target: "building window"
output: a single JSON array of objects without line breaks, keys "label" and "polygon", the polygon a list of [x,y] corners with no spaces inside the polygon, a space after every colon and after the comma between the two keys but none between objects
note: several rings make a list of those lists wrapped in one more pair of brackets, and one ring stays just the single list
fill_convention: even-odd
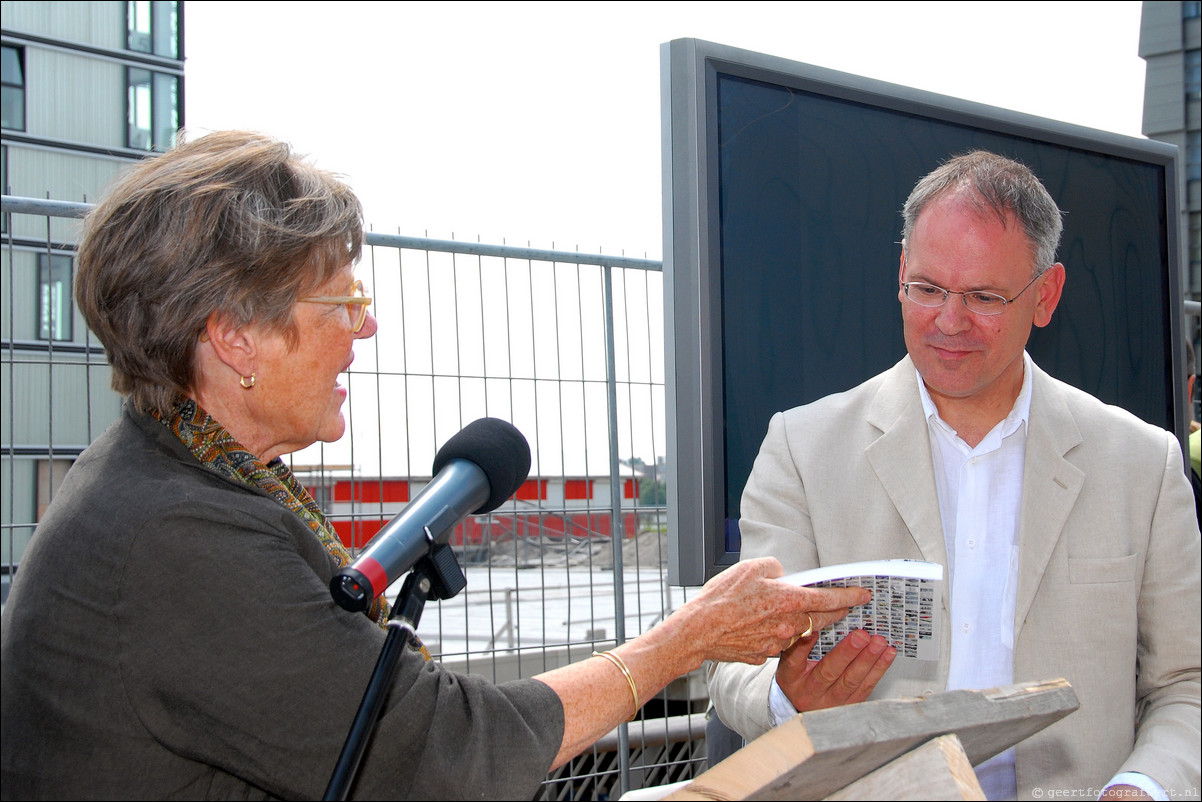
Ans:
[{"label": "building window", "polygon": [[25,130],[25,90],[23,49],[4,45],[2,49],[0,65],[0,126],[7,129],[18,130]]},{"label": "building window", "polygon": [[127,5],[128,49],[175,59],[179,58],[178,3],[173,0],[131,0]]},{"label": "building window", "polygon": [[1190,283],[1189,292],[1195,295],[1202,294],[1202,213],[1196,211],[1189,214],[1189,239]]},{"label": "building window", "polygon": [[128,79],[128,147],[146,151],[166,151],[174,144],[179,124],[179,109],[180,103],[179,78],[174,75],[133,67],[127,69]]},{"label": "building window", "polygon": [[1182,3],[1182,11],[1183,19],[1187,19],[1196,18],[1202,15],[1202,1],[1198,0],[1188,0]]},{"label": "building window", "polygon": [[72,261],[70,256],[39,253],[38,258],[39,292],[39,338],[44,340],[67,341],[72,340],[73,307],[71,293],[71,275]]},{"label": "building window", "polygon": [[1195,181],[1202,180],[1202,130],[1187,131],[1186,146],[1186,156],[1185,165],[1187,181]]},{"label": "building window", "polygon": [[36,493],[37,497],[37,515],[36,520],[40,521],[49,507],[50,503],[62,484],[69,469],[74,463],[74,459],[40,459],[36,461],[37,467]]},{"label": "building window", "polygon": [[564,496],[565,500],[591,500],[593,491],[593,480],[584,479],[578,480],[568,479],[564,481]]},{"label": "building window", "polygon": [[1184,55],[1184,89],[1186,98],[1192,100],[1202,99],[1202,50],[1185,50]]}]

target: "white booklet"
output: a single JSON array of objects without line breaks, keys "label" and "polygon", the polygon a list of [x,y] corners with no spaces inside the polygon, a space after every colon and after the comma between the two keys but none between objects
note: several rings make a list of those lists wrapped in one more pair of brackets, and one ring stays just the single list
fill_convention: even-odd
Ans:
[{"label": "white booklet", "polygon": [[940,615],[936,583],[943,580],[943,567],[936,563],[905,559],[891,559],[824,566],[784,576],[783,580],[796,585],[818,587],[864,587],[873,591],[873,598],[868,604],[853,608],[847,616],[822,631],[809,656],[811,660],[820,659],[851,631],[862,629],[870,633],[883,635],[898,652],[898,657],[922,660],[937,660],[939,656]]}]

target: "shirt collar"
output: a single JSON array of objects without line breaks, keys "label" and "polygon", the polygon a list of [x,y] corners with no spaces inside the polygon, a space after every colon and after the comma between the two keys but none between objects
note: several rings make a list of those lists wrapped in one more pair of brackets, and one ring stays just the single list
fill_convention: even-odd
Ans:
[{"label": "shirt collar", "polygon": [[[1024,350],[1023,355],[1023,382],[1013,407],[1004,420],[993,428],[1004,439],[1015,432],[1020,426],[1029,427],[1029,420],[1032,391],[1031,382],[1032,371],[1030,356]],[[920,374],[916,369],[917,382],[926,420],[954,434],[948,425],[941,418]]]}]

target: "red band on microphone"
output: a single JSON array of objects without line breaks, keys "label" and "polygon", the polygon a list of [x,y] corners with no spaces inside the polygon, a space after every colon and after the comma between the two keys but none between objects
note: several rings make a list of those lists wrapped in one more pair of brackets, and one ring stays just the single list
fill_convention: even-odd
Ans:
[{"label": "red band on microphone", "polygon": [[389,583],[385,569],[378,561],[371,557],[366,555],[360,561],[358,568],[371,584],[373,594],[376,596],[382,595],[387,589]]}]

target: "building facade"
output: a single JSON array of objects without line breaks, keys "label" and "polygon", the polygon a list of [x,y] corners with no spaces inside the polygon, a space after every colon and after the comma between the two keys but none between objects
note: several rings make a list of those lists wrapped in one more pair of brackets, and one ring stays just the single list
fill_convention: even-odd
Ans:
[{"label": "building facade", "polygon": [[[608,541],[615,536],[624,539],[634,537],[649,527],[658,527],[665,522],[658,508],[639,508],[640,476],[626,467],[619,478],[620,529],[614,525],[612,482],[608,476],[530,476],[493,515],[470,516],[456,525],[447,540],[467,563],[484,561],[514,541],[526,541],[561,547],[570,542]],[[309,490],[348,549],[360,550],[430,485],[432,477],[357,477],[347,470],[345,477],[327,468],[316,471],[297,471],[297,476]]]},{"label": "building facade", "polygon": [[[0,172],[4,195],[82,202],[94,202],[121,169],[173,144],[183,120],[184,65],[183,2],[172,0],[95,0],[87,2],[5,2],[0,5]],[[3,216],[0,287],[0,384],[0,484],[5,502],[0,522],[0,561],[6,568],[18,562],[36,521],[71,462],[119,413],[120,399],[112,390],[102,348],[90,335],[71,298],[77,221],[28,215]]]},{"label": "building facade", "polygon": [[[1195,301],[1202,300],[1202,132],[1202,3],[1198,0],[1176,1],[1155,0],[1143,3],[1138,53],[1147,63],[1142,131],[1149,138],[1174,144],[1179,148],[1181,168],[1179,176],[1183,236],[1181,257],[1183,290],[1186,298]],[[1195,354],[1202,354],[1199,344],[1199,317],[1185,316],[1186,333],[1195,345]],[[1199,417],[1195,391],[1193,415]]]}]

